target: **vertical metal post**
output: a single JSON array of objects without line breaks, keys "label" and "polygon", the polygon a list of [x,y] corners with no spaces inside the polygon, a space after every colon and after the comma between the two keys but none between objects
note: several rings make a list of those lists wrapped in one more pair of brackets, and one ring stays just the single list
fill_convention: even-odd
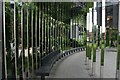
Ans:
[{"label": "vertical metal post", "polygon": [[[56,24],[57,20],[55,18],[54,20],[54,41],[53,39],[54,43],[54,49],[56,52],[57,47],[56,49],[56,41],[55,43],[56,39]],[[55,1],[55,5],[56,7],[56,3]]]},{"label": "vertical metal post", "polygon": [[[66,51],[66,36],[67,38],[66,34],[66,30],[67,24],[65,22],[64,27],[65,25],[64,30],[64,37],[65,35],[64,40],[64,44],[65,48],[64,48]],[[64,6],[65,10],[64,8],[65,15],[66,13],[66,6]]]},{"label": "vertical metal post", "polygon": [[16,36],[17,38],[16,33],[16,2],[14,2],[14,36],[15,48],[15,53],[14,52],[15,60],[15,65],[14,63],[15,69],[15,76],[17,79],[17,57],[16,59],[17,49],[16,48],[19,47],[15,44],[17,44],[16,41],[17,43]]},{"label": "vertical metal post", "polygon": [[[60,49],[60,26],[59,22],[60,24],[60,20],[59,18],[58,25],[58,39],[59,51]],[[61,3],[59,1],[59,6],[57,7],[60,8]],[[60,9],[59,9],[59,13],[58,14],[60,14]],[[60,16],[61,15],[59,15],[59,16]]]},{"label": "vertical metal post", "polygon": [[41,48],[40,50],[41,46],[41,14],[40,7],[40,3],[39,6],[39,65],[38,65],[40,68],[41,64],[41,50],[40,52]]},{"label": "vertical metal post", "polygon": [[[51,33],[50,38],[50,43],[51,41],[50,45],[51,49],[50,47],[51,50],[53,46],[53,37],[52,33],[53,35],[52,28],[53,23],[52,20],[52,15],[50,17],[50,35]],[[51,3],[50,7],[51,13],[54,13],[52,11],[53,3]]]},{"label": "vertical metal post", "polygon": [[86,28],[87,34],[87,38],[86,51],[86,65],[90,64],[88,62],[88,56],[89,58],[88,53],[88,49],[89,37],[89,13],[87,13],[87,17],[86,20],[87,18],[86,25],[87,30]]},{"label": "vertical metal post", "polygon": [[32,45],[32,75],[34,72],[34,61],[33,57],[34,51],[34,44],[33,37],[34,39],[33,34],[33,26],[34,28],[33,23],[33,9],[32,7],[31,14],[31,35],[32,43],[31,41]]},{"label": "vertical metal post", "polygon": [[[89,32],[92,33],[92,26],[93,28],[92,19],[92,8],[89,8],[89,20],[90,18],[89,23],[90,23]],[[91,39],[90,38],[90,40],[91,40]]]},{"label": "vertical metal post", "polygon": [[[73,39],[74,37],[74,22],[73,15],[74,11],[72,10],[71,14],[72,20],[71,19],[72,31],[72,40],[71,38],[72,42],[72,47],[74,47],[74,43]],[[75,5],[71,6],[73,7]],[[73,4],[75,3],[71,3]]]},{"label": "vertical metal post", "polygon": [[[7,79],[7,63],[6,63],[6,26],[5,26],[5,2],[0,2],[0,3],[4,3],[1,5],[0,6],[2,6],[2,7],[0,7],[0,8],[3,8],[1,9],[2,11],[1,12],[4,12],[2,13],[3,16],[2,17],[4,19],[2,20],[2,24],[3,24],[3,33],[2,34],[3,34],[3,37],[2,38],[3,38],[2,43],[3,43],[2,45],[4,46],[2,48],[3,55],[2,55],[2,79]],[[3,9],[3,10],[2,10]]]},{"label": "vertical metal post", "polygon": [[[3,53],[3,49],[2,51],[3,45],[2,47],[3,43],[2,44],[3,40],[3,26],[2,28],[3,24],[3,19],[2,15],[3,9],[2,10],[3,6],[2,4],[4,3],[1,1],[0,2],[0,54],[1,52],[0,57],[0,65],[1,63],[0,67],[0,78],[1,80],[3,75],[4,76],[3,74],[2,76],[2,65],[5,65],[3,64],[2,63],[3,60],[4,62],[3,58],[4,60],[3,55],[4,57]],[[4,13],[4,15],[5,15],[5,14]]]},{"label": "vertical metal post", "polygon": [[43,25],[44,29],[44,55],[46,55],[46,5],[45,7],[46,3],[44,3],[44,27]]},{"label": "vertical metal post", "polygon": [[100,73],[100,78],[101,78],[105,77],[103,76],[104,70],[104,43],[105,45],[104,40],[105,27],[105,2],[106,1],[102,0],[102,38],[101,51],[101,60]]},{"label": "vertical metal post", "polygon": [[[92,66],[92,42],[91,44],[92,40],[92,35],[90,35],[90,42],[89,46],[90,44],[89,49],[89,66],[90,72],[90,76],[92,76],[91,72]],[[92,21],[92,8],[89,8],[89,22],[90,26],[89,29],[89,33],[92,34],[92,26],[93,28]]]},{"label": "vertical metal post", "polygon": [[96,62],[96,41],[94,41],[94,40],[98,40],[96,38],[96,31],[97,21],[97,17],[96,6],[96,2],[94,2],[94,14],[93,19],[94,17],[93,22],[94,20],[93,33],[93,38],[94,36],[93,40],[93,64],[91,65],[93,65],[92,70],[92,74],[95,75]]},{"label": "vertical metal post", "polygon": [[117,60],[116,65],[117,63],[116,68],[116,80],[120,80],[120,0],[118,3],[118,31],[117,44],[117,50],[118,48],[117,55]]},{"label": "vertical metal post", "polygon": [[[75,43],[74,43],[76,48],[77,47],[76,45],[77,45],[76,42],[77,42],[77,35],[78,35],[77,16],[75,17],[75,33],[76,33],[75,40],[74,39]],[[75,13],[77,13],[77,10],[75,9]],[[77,2],[75,4],[77,4]],[[77,14],[76,15],[77,15]]]},{"label": "vertical metal post", "polygon": [[[65,36],[64,31],[65,28],[64,27],[64,23],[63,21],[62,27],[62,40],[63,50],[63,52],[65,48],[64,39],[64,34]],[[62,15],[63,15],[63,14],[65,11],[65,6],[64,8],[65,4],[64,4],[62,9],[63,9]],[[63,16],[62,16],[62,20],[63,20]]]},{"label": "vertical metal post", "polygon": [[55,20],[56,19],[52,18],[53,24],[52,28],[53,32],[53,51],[55,51],[55,40],[54,42],[55,38]]},{"label": "vertical metal post", "polygon": [[[49,54],[51,50],[51,14],[49,17]],[[51,10],[51,3],[49,4],[50,8],[50,12]]]},{"label": "vertical metal post", "polygon": [[42,10],[43,6],[43,3],[41,3],[41,14],[40,19],[41,17],[40,21],[41,25],[40,26],[41,37],[40,38],[41,42],[40,40],[41,44],[40,42],[41,46],[40,50],[41,58],[41,65],[42,67],[42,62],[43,50],[43,14]]},{"label": "vertical metal post", "polygon": [[63,17],[63,7],[61,3],[61,17],[60,15],[61,19],[61,27],[60,25],[61,33],[61,37],[60,35],[61,41],[61,49],[63,52],[63,45],[62,41],[63,41],[62,37],[63,31],[63,25],[62,27],[63,23],[62,21],[63,21],[62,15]]},{"label": "vertical metal post", "polygon": [[22,65],[22,72],[21,70],[22,74],[22,78],[24,78],[24,19],[23,21],[24,17],[23,19],[24,15],[24,9],[22,5],[21,12],[21,37],[22,41],[21,39],[22,47],[22,51],[21,49],[22,53],[21,51],[22,63],[21,61]]},{"label": "vertical metal post", "polygon": [[47,55],[49,52],[48,48],[49,44],[48,39],[49,41],[49,23],[48,25],[49,22],[48,17],[49,19],[48,13],[47,15],[48,12],[49,4],[47,4],[46,9],[46,14],[47,14],[46,17],[46,51]]},{"label": "vertical metal post", "polygon": [[72,40],[72,32],[73,34],[72,27],[72,18],[70,21],[70,37]]},{"label": "vertical metal post", "polygon": [[[58,27],[58,9],[59,5],[57,5],[57,11],[56,9],[57,14],[56,23],[56,47],[58,47],[58,30],[59,32]],[[60,49],[56,48],[57,51]],[[59,3],[58,2],[58,4],[59,4]]]},{"label": "vertical metal post", "polygon": [[[96,29],[97,25],[97,17],[96,4],[98,3],[94,2],[94,11],[93,15],[94,13],[93,19],[94,17],[93,21],[94,21],[93,31],[97,32],[96,31],[97,27]],[[93,39],[97,40],[96,37],[96,33],[95,34],[95,38]],[[95,41],[94,41],[95,43],[97,42]],[[93,33],[94,33],[95,32],[93,32]],[[93,36],[94,36],[94,35],[93,34]]]},{"label": "vertical metal post", "polygon": [[36,64],[38,63],[37,60],[38,62],[37,57],[37,25],[38,27],[37,23],[37,19],[38,15],[37,17],[37,12],[38,10],[36,6],[35,11],[35,54],[36,60],[35,58],[36,70],[38,65]]},{"label": "vertical metal post", "polygon": [[30,65],[29,60],[29,54],[30,56],[29,49],[29,38],[30,40],[29,35],[29,19],[28,21],[29,17],[29,8],[27,6],[27,55],[28,53],[27,60],[28,65],[27,63],[28,73],[28,78],[29,76],[29,72],[30,74],[29,67],[29,63]]},{"label": "vertical metal post", "polygon": [[[53,16],[52,17],[52,48],[54,52],[55,48],[54,42],[55,36],[55,32],[54,34],[55,30],[54,32],[55,28],[55,20]],[[55,3],[54,1],[52,7],[54,6],[55,7]],[[54,14],[55,11],[52,10]],[[54,8],[53,8],[53,9],[54,9]]]},{"label": "vertical metal post", "polygon": [[43,32],[42,34],[43,30],[42,32],[43,28],[42,30],[43,26],[42,28],[43,22],[42,24],[43,20],[43,16],[42,7],[43,6],[41,2],[40,8],[41,12],[40,10],[40,64],[41,62],[40,66],[42,66],[42,58],[43,48],[43,44],[42,40]]},{"label": "vertical metal post", "polygon": [[45,14],[44,16],[45,12],[45,3],[43,3],[42,7],[43,5],[42,10],[43,10],[42,23],[42,48],[43,56],[45,56],[44,50],[45,46],[44,48],[45,45],[44,41],[45,39],[44,40],[45,37],[45,33],[44,35],[45,29]]}]

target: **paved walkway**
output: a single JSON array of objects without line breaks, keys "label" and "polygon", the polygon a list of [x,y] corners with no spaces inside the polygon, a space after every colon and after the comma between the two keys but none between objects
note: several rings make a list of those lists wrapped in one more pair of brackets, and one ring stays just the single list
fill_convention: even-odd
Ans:
[{"label": "paved walkway", "polygon": [[[59,62],[58,61],[57,65],[55,65],[51,72],[50,76],[47,78],[91,78],[89,75],[89,71],[91,71],[86,69],[87,67],[87,65],[85,65],[85,51],[82,52],[76,53],[66,58],[65,58]],[[110,49],[105,49],[105,59],[104,74],[104,78],[115,78],[115,74],[116,70],[115,71],[116,67],[116,53],[118,52],[113,52],[116,50],[112,48]],[[100,73],[99,75],[100,71],[100,50],[97,50],[97,54],[96,57],[97,61],[96,66],[96,76],[93,77],[99,78],[100,76],[99,77]]]},{"label": "paved walkway", "polygon": [[57,65],[57,66],[54,67],[52,71],[50,76],[48,77],[53,78],[90,78],[89,74],[88,76],[88,71],[86,70],[85,59],[85,51],[83,52],[76,53],[66,58],[59,63],[59,61]]}]

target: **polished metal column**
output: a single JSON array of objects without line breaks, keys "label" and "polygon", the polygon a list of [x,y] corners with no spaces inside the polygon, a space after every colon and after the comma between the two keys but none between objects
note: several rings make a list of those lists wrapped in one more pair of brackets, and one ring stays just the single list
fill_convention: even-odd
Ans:
[{"label": "polished metal column", "polygon": [[3,75],[2,74],[2,64],[3,66],[2,61],[4,61],[2,57],[3,57],[3,53],[2,51],[3,45],[2,47],[3,43],[2,44],[3,40],[2,37],[3,39],[2,31],[3,33],[3,26],[2,28],[3,24],[3,19],[2,15],[3,9],[2,3],[4,2],[0,1],[0,54],[1,52],[0,57],[0,65],[1,63],[0,68],[0,78],[1,80]]},{"label": "polished metal column", "polygon": [[[21,55],[22,61],[21,59],[22,63],[21,61],[22,67],[21,71],[22,77],[23,79],[24,77],[24,17],[23,19],[24,15],[24,9],[22,5],[21,10],[21,42],[22,46]],[[22,4],[23,6],[23,3]]]},{"label": "polished metal column", "polygon": [[117,50],[118,48],[117,55],[117,60],[116,65],[117,63],[116,68],[116,80],[120,80],[120,0],[119,0],[118,5],[118,32],[117,45]]},{"label": "polished metal column", "polygon": [[[5,2],[1,2],[0,0],[0,6],[3,6],[1,7],[0,8],[0,9],[2,13],[0,15],[2,15],[0,18],[2,18],[1,22],[2,21],[2,23],[0,25],[1,25],[0,28],[1,26],[2,28],[2,32],[3,30],[2,35],[3,36],[2,39],[3,37],[2,42],[3,43],[2,46],[3,46],[2,49],[2,54],[3,52],[2,57],[2,79],[6,79],[7,77],[7,69],[6,56],[6,32],[5,19]],[[4,27],[2,27],[2,26],[3,26]]]},{"label": "polished metal column", "polygon": [[89,32],[90,36],[89,49],[89,61],[88,59],[89,63],[89,65],[88,63],[90,71],[88,72],[90,72],[90,76],[92,76],[92,55],[93,57],[92,52],[92,42],[91,44],[92,40],[92,26],[93,28],[92,18],[93,14],[92,16],[92,8],[89,8]]},{"label": "polished metal column", "polygon": [[97,41],[96,37],[97,39],[96,35],[97,27],[96,29],[97,23],[97,18],[96,5],[98,3],[94,2],[94,11],[93,9],[94,13],[93,18],[94,23],[93,21],[94,26],[93,27],[93,62],[92,67],[93,65],[92,69],[92,73],[95,77],[96,72],[95,74],[96,64],[96,44],[97,46],[96,41]]},{"label": "polished metal column", "polygon": [[104,51],[105,43],[104,42],[106,41],[104,41],[105,27],[105,0],[102,0],[102,38],[101,51],[101,60],[100,73],[100,78],[103,78],[104,76]]},{"label": "polished metal column", "polygon": [[29,68],[30,70],[29,64],[30,66],[29,59],[30,61],[29,54],[30,56],[29,47],[29,38],[30,40],[29,35],[29,8],[27,6],[27,56],[28,54],[27,59],[27,65],[28,71],[27,69],[28,75],[29,78],[29,72],[30,74]]},{"label": "polished metal column", "polygon": [[[89,64],[88,61],[88,45],[89,41],[88,43],[89,39],[89,13],[87,13],[86,22],[86,38],[87,36],[86,40],[87,38],[86,49],[86,55],[85,64],[88,65]],[[88,70],[88,67],[87,68]]]}]

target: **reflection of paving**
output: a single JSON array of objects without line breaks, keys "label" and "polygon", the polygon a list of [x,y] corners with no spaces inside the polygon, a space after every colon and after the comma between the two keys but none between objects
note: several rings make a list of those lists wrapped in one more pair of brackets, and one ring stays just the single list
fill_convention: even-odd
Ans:
[{"label": "reflection of paving", "polygon": [[[80,52],[72,55],[66,58],[62,61],[60,62],[53,68],[51,73],[49,77],[52,78],[90,78],[89,74],[88,76],[89,72],[90,71],[86,70],[87,65],[85,65],[85,50],[84,52]],[[116,53],[114,48],[114,51],[111,52],[112,49],[113,51],[113,48],[110,49],[105,49],[105,57],[104,55],[105,59],[104,72],[104,78],[115,78],[116,66],[116,61],[117,51]],[[97,50],[97,56],[96,54],[97,58],[96,56],[97,61],[96,66],[96,77],[99,78],[100,76],[100,50]]]},{"label": "reflection of paving", "polygon": [[85,52],[79,52],[81,53],[76,53],[64,59],[64,60],[57,64],[57,67],[56,65],[52,71],[51,75],[48,77],[55,78],[90,78],[90,76],[89,76],[87,71],[86,68],[84,61],[85,57]]},{"label": "reflection of paving", "polygon": [[[0,46],[0,54],[1,52],[0,57],[0,80],[2,79],[2,46]],[[0,42],[0,45],[2,45],[2,42]]]},{"label": "reflection of paving", "polygon": [[[105,63],[104,68],[104,78],[115,78],[116,70],[116,60],[117,54],[116,49],[112,48],[108,49],[107,47],[105,50],[104,60],[105,58],[105,62],[104,65]],[[100,78],[99,77],[100,73],[99,75],[100,69],[100,51],[101,50],[97,51],[97,55],[96,60],[97,58],[96,69],[96,77]]]}]

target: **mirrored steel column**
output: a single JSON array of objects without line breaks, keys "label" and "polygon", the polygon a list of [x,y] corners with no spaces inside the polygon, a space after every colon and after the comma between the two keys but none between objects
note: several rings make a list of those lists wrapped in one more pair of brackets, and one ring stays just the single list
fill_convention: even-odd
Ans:
[{"label": "mirrored steel column", "polygon": [[7,77],[7,69],[6,56],[6,31],[5,18],[5,2],[2,2],[2,8],[1,6],[2,10],[3,14],[2,12],[3,17],[2,15],[3,20],[2,25],[3,23],[3,28],[2,26],[3,34],[2,32],[3,38],[2,36],[3,40],[2,43],[3,41],[2,47],[3,45],[2,52],[3,52],[2,59],[2,79],[6,79]]},{"label": "mirrored steel column", "polygon": [[1,69],[0,74],[0,79],[4,79],[2,77],[5,75],[3,74],[2,76],[2,71],[5,71],[3,70],[2,69],[2,65],[5,65],[1,62],[5,61],[3,59],[4,54],[3,53],[3,49],[2,51],[3,45],[2,47],[3,43],[3,15],[2,17],[3,9],[3,3],[4,2],[0,1],[0,65],[1,63],[0,67],[0,71]]},{"label": "mirrored steel column", "polygon": [[120,80],[120,0],[119,0],[118,5],[118,31],[117,44],[117,62],[116,65],[117,63],[116,68],[116,80]]}]

